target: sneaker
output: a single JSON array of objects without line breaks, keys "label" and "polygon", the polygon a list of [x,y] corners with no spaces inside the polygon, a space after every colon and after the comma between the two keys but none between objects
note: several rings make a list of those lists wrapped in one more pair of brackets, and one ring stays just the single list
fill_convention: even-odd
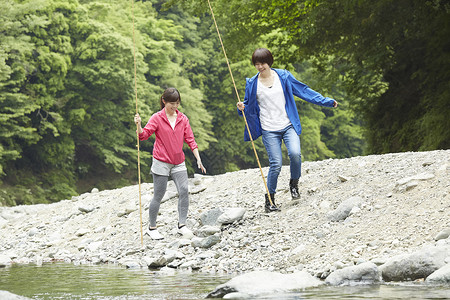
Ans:
[{"label": "sneaker", "polygon": [[160,240],[164,238],[164,236],[159,233],[158,229],[151,230],[147,228],[146,232],[145,233],[150,236],[151,239],[156,240]]},{"label": "sneaker", "polygon": [[186,227],[188,226],[184,226],[180,228],[178,228],[178,233],[182,235],[184,238],[188,239],[192,239],[194,235],[192,231],[188,228]]}]

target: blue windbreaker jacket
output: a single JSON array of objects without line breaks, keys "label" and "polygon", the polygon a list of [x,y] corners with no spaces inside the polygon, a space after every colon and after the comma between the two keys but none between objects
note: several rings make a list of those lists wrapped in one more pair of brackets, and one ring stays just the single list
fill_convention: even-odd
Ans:
[{"label": "blue windbreaker jacket", "polygon": [[[289,71],[282,69],[273,69],[279,76],[283,90],[286,102],[285,106],[288,117],[298,135],[300,135],[302,130],[296,104],[294,99],[294,95],[308,102],[319,105],[328,107],[332,107],[335,100],[321,95],[321,94],[313,90],[305,84],[297,80]],[[262,130],[259,116],[260,110],[256,97],[258,78],[259,73],[251,78],[247,78],[246,82],[244,102],[245,108],[244,110],[246,118],[253,140],[255,140],[262,135]],[[244,141],[251,141],[246,127],[244,133]],[[242,112],[237,108],[238,113],[242,116]]]}]

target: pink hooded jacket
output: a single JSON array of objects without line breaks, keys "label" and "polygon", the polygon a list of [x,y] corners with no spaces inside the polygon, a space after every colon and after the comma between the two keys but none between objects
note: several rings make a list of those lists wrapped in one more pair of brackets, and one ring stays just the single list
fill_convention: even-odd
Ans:
[{"label": "pink hooded jacket", "polygon": [[143,129],[143,132],[139,134],[139,138],[141,141],[149,138],[155,132],[156,139],[154,144],[153,155],[157,160],[176,165],[184,162],[185,156],[182,149],[184,141],[187,143],[191,150],[198,148],[198,146],[196,142],[191,128],[187,116],[177,110],[177,117],[174,129],[171,126],[164,109],[163,109],[153,115]]}]

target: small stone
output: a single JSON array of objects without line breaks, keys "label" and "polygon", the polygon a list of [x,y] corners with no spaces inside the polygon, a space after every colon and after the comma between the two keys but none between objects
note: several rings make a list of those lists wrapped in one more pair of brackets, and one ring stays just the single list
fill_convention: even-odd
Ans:
[{"label": "small stone", "polygon": [[434,241],[438,241],[443,239],[447,239],[450,235],[450,228],[447,228],[438,233],[434,239],[436,240]]}]

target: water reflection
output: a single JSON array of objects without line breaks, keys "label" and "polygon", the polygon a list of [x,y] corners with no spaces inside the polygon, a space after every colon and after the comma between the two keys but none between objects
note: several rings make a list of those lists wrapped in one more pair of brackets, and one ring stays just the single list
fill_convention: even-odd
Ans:
[{"label": "water reflection", "polygon": [[[218,285],[227,281],[233,277],[228,275],[180,272],[166,273],[144,269],[125,269],[121,267],[105,265],[87,266],[77,266],[70,264],[45,264],[41,266],[16,266],[0,269],[0,290],[4,290],[20,295],[35,299],[98,299],[117,300],[152,299],[177,300],[202,299]],[[430,286],[423,284],[392,284],[336,287],[324,286],[317,288],[288,293],[278,293],[262,295],[251,299],[278,299],[287,300],[310,299],[379,299],[450,299],[450,286]]]},{"label": "water reflection", "polygon": [[186,272],[182,273],[164,274],[160,272],[143,269],[125,269],[121,267],[104,265],[98,266],[77,266],[69,264],[45,264],[41,266],[13,266],[9,268],[0,269],[0,290],[6,290],[12,293],[36,299],[168,299],[202,299],[219,284],[228,281],[232,276],[226,275],[191,273]]}]

